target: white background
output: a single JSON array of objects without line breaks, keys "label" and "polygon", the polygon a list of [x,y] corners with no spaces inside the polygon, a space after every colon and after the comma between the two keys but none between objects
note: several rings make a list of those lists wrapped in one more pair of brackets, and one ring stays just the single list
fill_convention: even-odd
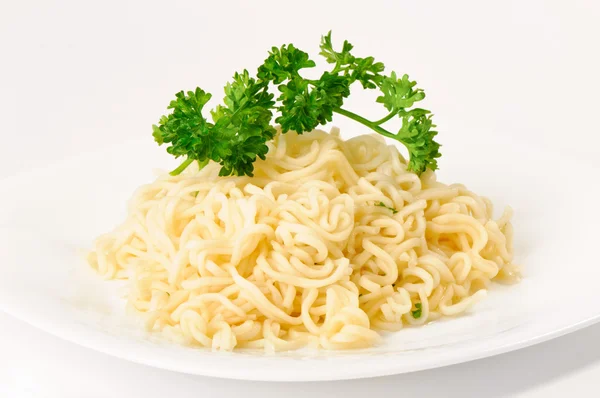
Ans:
[{"label": "white background", "polygon": [[[100,2],[53,1],[1,2],[0,7],[0,178],[74,154],[117,143],[123,138],[150,137],[150,126],[162,113],[174,92],[200,85],[220,98],[222,84],[236,70],[258,66],[270,45],[292,42],[314,54],[320,34],[332,28],[336,39],[347,38],[355,44],[359,54],[373,55],[401,73],[409,72],[428,93],[428,106],[435,111],[443,145],[452,145],[451,134],[465,130],[504,135],[516,145],[557,146],[584,159],[598,158],[599,55],[600,5],[592,1],[344,1],[254,1],[203,2],[198,0],[165,2],[104,1]],[[296,385],[228,381],[187,376],[144,367],[105,356],[57,339],[0,313],[0,397],[78,397],[253,396],[343,396],[388,395],[452,397],[509,396],[543,397],[556,396],[597,396],[600,391],[600,326],[594,326],[557,340],[509,354],[442,369],[371,380]]]}]

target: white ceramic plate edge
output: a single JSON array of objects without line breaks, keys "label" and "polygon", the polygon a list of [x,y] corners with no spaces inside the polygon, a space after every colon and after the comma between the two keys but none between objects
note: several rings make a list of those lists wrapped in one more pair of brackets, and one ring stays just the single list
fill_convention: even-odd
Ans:
[{"label": "white ceramic plate edge", "polygon": [[[73,324],[71,328],[60,326],[49,318],[44,316],[38,312],[29,316],[21,316],[29,311],[27,306],[10,308],[2,308],[4,312],[30,325],[62,339],[92,350],[143,365],[147,365],[162,369],[184,373],[219,378],[256,381],[275,381],[288,382],[345,380],[393,375],[443,367],[511,352],[547,341],[581,329],[599,322],[600,316],[593,316],[588,319],[562,327],[551,332],[517,342],[493,347],[487,350],[472,350],[459,357],[453,356],[446,358],[441,358],[435,363],[428,362],[421,364],[417,364],[409,369],[395,366],[386,359],[384,368],[368,365],[358,372],[353,368],[347,369],[331,366],[325,374],[320,366],[297,373],[292,372],[282,367],[269,369],[270,373],[266,375],[264,370],[252,370],[234,365],[228,373],[224,373],[221,367],[202,366],[198,367],[198,371],[191,371],[190,364],[185,362],[167,361],[158,361],[156,355],[149,355],[126,341],[118,338],[89,328],[83,325]],[[199,357],[198,365],[209,365],[204,358]]]}]

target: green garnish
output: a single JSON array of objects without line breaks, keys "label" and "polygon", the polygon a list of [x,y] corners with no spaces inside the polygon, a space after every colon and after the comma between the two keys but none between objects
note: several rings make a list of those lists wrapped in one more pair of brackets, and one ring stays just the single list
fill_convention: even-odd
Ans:
[{"label": "green garnish", "polygon": [[416,303],[415,306],[416,310],[411,311],[413,317],[416,319],[420,318],[422,314],[422,304],[420,303]]},{"label": "green garnish", "polygon": [[[247,70],[235,74],[232,81],[225,86],[224,104],[211,110],[212,122],[203,117],[204,107],[212,96],[199,88],[186,92],[179,92],[169,106],[174,112],[161,118],[158,124],[153,126],[153,135],[158,145],[169,144],[166,151],[176,157],[186,157],[185,161],[170,174],[178,175],[196,160],[202,169],[210,160],[221,163],[220,175],[252,175],[257,157],[263,159],[268,151],[266,143],[277,133],[271,125],[272,118],[281,125],[282,134],[292,130],[300,134],[332,121],[334,113],[341,114],[362,124],[382,135],[400,142],[406,146],[410,155],[408,169],[419,174],[427,169],[436,170],[440,145],[433,139],[437,133],[428,110],[411,107],[426,96],[422,89],[415,88],[416,82],[409,80],[408,75],[399,76],[394,72],[384,76],[384,65],[372,57],[360,58],[351,53],[353,46],[345,40],[340,51],[334,50],[330,32],[321,40],[320,53],[332,67],[331,71],[324,72],[317,81],[301,77],[300,70],[316,66],[306,53],[290,44],[272,48],[268,57],[258,69],[256,78],[251,77]],[[356,81],[365,89],[380,89],[381,95],[376,99],[389,111],[383,118],[373,121],[343,108],[344,101],[350,94],[350,88]],[[401,120],[401,127],[394,133],[381,126],[395,117]],[[279,93],[277,98],[269,91],[275,85]]]},{"label": "green garnish", "polygon": [[386,205],[382,202],[379,202],[375,204],[376,206],[383,207],[389,210],[394,214],[399,213],[397,212],[399,211],[392,207],[390,207]]},{"label": "green garnish", "polygon": [[213,123],[209,122],[202,114],[203,108],[212,96],[199,88],[186,94],[182,91],[176,94],[176,99],[170,103],[169,108],[174,112],[161,118],[158,126],[153,126],[153,136],[158,144],[169,143],[168,152],[176,157],[187,156],[186,160],[170,174],[175,175],[180,173],[195,160],[202,169],[210,160],[221,163],[222,167],[219,174],[225,176],[233,174],[252,176],[253,164],[257,156],[264,160],[268,149],[265,143],[274,137],[276,131],[270,124],[273,114],[271,109],[274,104],[273,95],[268,92],[268,82],[260,82],[250,77],[247,70],[240,74],[236,72],[233,82],[226,84],[224,103],[211,111]]}]

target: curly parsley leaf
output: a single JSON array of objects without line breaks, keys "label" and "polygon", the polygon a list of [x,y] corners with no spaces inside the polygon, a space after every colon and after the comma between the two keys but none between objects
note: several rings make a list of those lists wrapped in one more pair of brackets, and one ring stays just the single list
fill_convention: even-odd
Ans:
[{"label": "curly parsley leaf", "polygon": [[249,76],[247,70],[234,75],[233,81],[226,85],[224,103],[210,112],[214,123],[209,123],[202,114],[204,107],[212,96],[199,88],[192,92],[176,94],[176,100],[172,101],[169,107],[174,112],[161,118],[158,126],[154,126],[154,137],[159,144],[170,143],[167,151],[177,157],[186,156],[186,161],[171,174],[178,174],[194,160],[202,167],[210,160],[222,164],[220,175],[253,175],[253,165],[257,157],[264,159],[268,149],[266,142],[274,138],[275,130],[270,124],[273,114],[271,109],[274,104],[273,95],[268,92],[266,84],[258,82]]},{"label": "curly parsley leaf", "polygon": [[153,135],[155,140],[159,145],[166,144],[170,144],[167,148],[167,152],[177,157],[184,156],[194,160],[203,160],[208,156],[210,139],[212,124],[207,121],[202,114],[203,109],[206,104],[211,98],[211,94],[207,93],[198,87],[195,91],[189,91],[185,94],[183,91],[176,93],[176,99],[171,102],[168,109],[173,109],[172,113],[166,116],[161,117],[158,125],[153,125]]},{"label": "curly parsley leaf", "polygon": [[292,43],[288,45],[283,45],[281,48],[273,47],[268,57],[258,69],[257,77],[263,81],[273,81],[274,84],[279,84],[288,79],[298,76],[301,69],[314,67],[316,65],[314,61],[310,60],[308,54],[296,48]]},{"label": "curly parsley leaf", "polygon": [[357,80],[362,84],[363,88],[370,89],[378,87],[382,77],[380,73],[384,71],[384,64],[380,62],[375,62],[374,57],[359,58],[350,53],[354,46],[346,40],[343,44],[341,53],[334,50],[331,38],[331,30],[328,34],[322,37],[320,48],[321,50],[320,55],[324,56],[327,62],[335,64],[332,73],[342,73],[347,79],[350,84]]},{"label": "curly parsley leaf", "polygon": [[380,88],[382,95],[378,97],[376,101],[383,104],[389,111],[398,110],[412,107],[415,102],[423,100],[425,98],[425,94],[422,89],[412,89],[416,85],[416,81],[410,81],[408,75],[404,74],[401,78],[397,78],[396,73],[392,72],[390,76],[382,79]]},{"label": "curly parsley leaf", "polygon": [[332,64],[336,64],[336,69],[351,64],[354,60],[354,56],[349,52],[353,49],[353,45],[346,40],[344,41],[341,52],[334,51],[331,36],[332,31],[329,31],[327,35],[322,36],[321,41],[320,47],[321,51],[320,54],[325,58],[327,62]]},{"label": "curly parsley leaf", "polygon": [[[362,124],[382,135],[404,144],[409,152],[408,170],[419,174],[428,168],[436,170],[440,146],[434,139],[437,133],[429,111],[413,107],[415,103],[424,99],[425,95],[407,75],[397,76],[394,71],[388,76],[384,75],[384,65],[371,57],[357,57],[352,53],[354,46],[345,40],[340,50],[334,49],[330,32],[321,38],[320,53],[328,63],[333,65],[332,70],[325,72],[317,80],[305,79],[300,71],[316,66],[307,53],[290,44],[272,48],[263,64],[259,67],[255,78],[246,70],[235,74],[232,81],[226,85],[223,103],[210,111],[212,123],[203,116],[203,109],[212,96],[199,88],[185,93],[180,91],[168,107],[174,112],[161,118],[158,125],[153,126],[153,134],[159,145],[168,144],[167,151],[176,157],[185,156],[186,160],[172,174],[178,174],[196,160],[201,168],[211,160],[221,164],[220,175],[253,175],[254,163],[257,158],[265,159],[268,149],[266,143],[276,135],[271,122],[277,112],[275,121],[281,125],[282,132],[295,131],[301,134],[332,121],[334,113],[341,114]],[[344,108],[344,100],[349,97],[354,82],[359,82],[364,89],[378,89],[382,94],[376,99],[390,112],[380,120],[372,121]],[[401,126],[395,134],[382,126],[391,119],[400,120]],[[279,93],[276,101],[270,90],[274,85]]]},{"label": "curly parsley leaf", "polygon": [[401,110],[398,114],[402,119],[402,126],[396,135],[397,139],[401,142],[408,148],[410,155],[408,169],[419,173],[423,172],[427,168],[433,170],[437,170],[437,160],[441,155],[439,151],[440,146],[434,139],[438,132],[433,130],[436,126],[432,121],[432,116],[429,111],[417,108],[409,111]]},{"label": "curly parsley leaf", "polygon": [[282,115],[275,119],[281,126],[282,132],[286,132],[291,130],[300,133],[313,130],[319,123],[318,119],[320,111],[319,101],[316,90],[309,89],[309,84],[306,80],[300,79],[292,79],[287,84],[279,86],[281,93],[278,99],[282,103],[278,108]]},{"label": "curly parsley leaf", "polygon": [[325,72],[318,81],[312,82],[299,78],[290,79],[288,83],[279,86],[281,94],[277,99],[282,102],[278,109],[282,114],[275,121],[281,125],[283,133],[291,130],[300,133],[311,131],[319,125],[323,125],[332,120],[334,110],[340,107],[343,103],[343,99],[350,95],[349,83],[346,78]]}]

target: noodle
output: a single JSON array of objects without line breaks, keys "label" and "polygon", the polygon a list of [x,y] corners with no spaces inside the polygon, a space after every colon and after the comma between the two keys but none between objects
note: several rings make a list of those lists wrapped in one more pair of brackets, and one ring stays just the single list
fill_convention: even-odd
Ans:
[{"label": "noodle", "polygon": [[420,325],[440,317],[461,314],[484,296],[491,280],[517,281],[519,269],[512,264],[512,232],[510,208],[495,222],[491,202],[467,190],[463,185],[442,185],[430,170],[419,176],[406,171],[406,162],[394,146],[388,146],[380,136],[360,136],[343,142],[337,130],[329,134],[318,130],[306,135],[278,134],[272,143],[266,160],[255,162],[255,177],[218,177],[219,165],[212,162],[200,171],[192,166],[179,176],[164,175],[137,190],[130,202],[128,219],[114,231],[98,238],[87,260],[106,279],[124,279],[129,282],[128,305],[142,315],[149,330],[160,331],[174,341],[224,350],[239,348],[261,348],[271,351],[289,350],[307,346],[329,349],[346,349],[372,346],[380,340],[379,331],[397,331],[405,325]]}]

